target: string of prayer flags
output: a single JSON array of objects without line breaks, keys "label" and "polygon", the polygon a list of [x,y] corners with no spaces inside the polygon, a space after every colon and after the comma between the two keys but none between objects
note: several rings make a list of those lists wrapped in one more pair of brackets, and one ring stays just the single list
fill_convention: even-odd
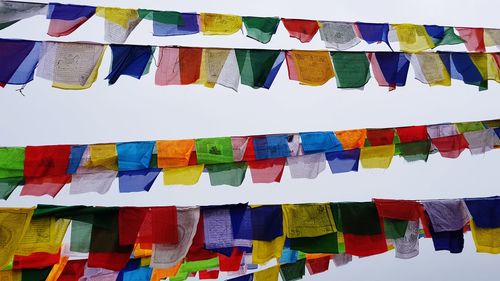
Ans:
[{"label": "string of prayer flags", "polygon": [[332,48],[338,50],[346,50],[352,48],[361,42],[355,32],[354,25],[351,23],[340,22],[336,22],[320,21],[320,37],[325,43],[326,48]]},{"label": "string of prayer flags", "polygon": [[140,18],[137,10],[133,9],[126,9],[103,7],[96,7],[96,15],[105,18],[105,40],[112,43],[121,43],[125,42],[130,34],[140,22],[143,18]]},{"label": "string of prayer flags", "polygon": [[0,86],[5,86],[6,84],[23,85],[33,80],[36,65],[38,64],[39,57],[42,43],[33,41],[0,39],[0,60],[4,63],[0,71]]},{"label": "string of prayer flags", "polygon": [[16,1],[2,1],[0,4],[0,30],[5,28],[21,20],[29,18],[38,15],[45,15],[47,12],[47,4],[43,3],[20,2]]},{"label": "string of prayer flags", "polygon": [[96,7],[70,4],[49,3],[47,15],[47,19],[50,19],[50,22],[47,34],[50,36],[57,37],[65,36],[70,34],[83,24],[94,15],[96,11]]},{"label": "string of prayer flags", "polygon": [[298,39],[300,42],[305,43],[310,42],[318,31],[320,27],[319,23],[317,21],[313,20],[289,19],[282,18],[281,20],[284,26],[289,33],[290,37]]},{"label": "string of prayer flags", "polygon": [[279,24],[280,20],[278,17],[260,17],[246,16],[241,18],[244,25],[247,33],[247,37],[248,37],[265,44],[269,42],[274,34],[275,34]]},{"label": "string of prayer flags", "polygon": [[200,13],[201,30],[204,35],[229,35],[235,33],[241,29],[242,25],[242,19],[240,16],[232,15],[221,14],[209,13]]}]

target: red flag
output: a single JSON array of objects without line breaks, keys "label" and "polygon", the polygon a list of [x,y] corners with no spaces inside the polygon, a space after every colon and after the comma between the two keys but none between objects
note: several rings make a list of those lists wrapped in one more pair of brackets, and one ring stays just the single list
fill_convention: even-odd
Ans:
[{"label": "red flag", "polygon": [[200,217],[198,222],[197,229],[196,233],[193,239],[192,244],[186,256],[186,261],[198,261],[211,259],[217,257],[217,254],[208,250],[204,249],[204,223],[203,216],[200,212]]},{"label": "red flag", "polygon": [[441,137],[432,139],[432,143],[439,151],[442,157],[451,158],[456,158],[460,155],[462,151],[466,149],[469,145],[462,133],[458,135],[449,136],[445,137]]},{"label": "red flag", "polygon": [[329,268],[330,260],[330,256],[326,256],[324,257],[312,259],[307,259],[306,262],[306,266],[310,275],[312,275],[327,271]]},{"label": "red flag", "polygon": [[78,281],[80,277],[82,277],[84,273],[85,265],[87,262],[87,260],[72,260],[68,261],[57,281]]},{"label": "red flag", "polygon": [[239,251],[239,249],[235,247],[232,252],[230,257],[220,254],[218,254],[219,260],[219,269],[224,272],[237,271],[240,269],[241,263],[243,256],[243,252]]},{"label": "red flag", "polygon": [[195,82],[199,79],[200,75],[200,71],[202,56],[202,48],[179,48],[179,59],[180,75],[181,85],[191,84]]},{"label": "red flag", "polygon": [[318,31],[319,29],[319,25],[317,21],[313,20],[309,20],[289,19],[281,18],[282,22],[289,33],[291,37],[296,38],[303,43],[310,42]]},{"label": "red flag", "polygon": [[252,161],[248,162],[250,169],[251,174],[253,183],[265,183],[280,182],[286,162],[286,158],[274,158],[272,159],[260,160]]},{"label": "red flag", "polygon": [[397,128],[396,130],[401,143],[414,142],[426,140],[428,139],[427,128],[426,126],[409,126],[411,127],[407,127]]},{"label": "red flag", "polygon": [[123,207],[119,209],[119,237],[120,245],[133,245],[136,243],[138,234],[141,227],[150,208],[144,207]]},{"label": "red flag", "polygon": [[60,250],[57,254],[52,254],[41,252],[32,253],[31,255],[27,256],[23,256],[15,255],[13,262],[13,269],[36,268],[43,268],[55,265],[55,264],[59,263],[60,257]]},{"label": "red flag", "polygon": [[199,271],[199,278],[200,280],[207,279],[218,279],[219,275],[219,270],[215,270],[207,271],[209,270],[205,270],[203,271]]},{"label": "red flag", "polygon": [[373,199],[374,202],[377,208],[378,213],[380,217],[401,220],[417,221],[420,217],[422,206],[419,202],[411,200],[401,200],[379,199]]},{"label": "red flag", "polygon": [[486,52],[485,44],[484,39],[484,29],[482,28],[468,28],[458,27],[456,28],[459,33],[460,37],[466,41],[465,45],[468,51],[473,52]]},{"label": "red flag", "polygon": [[394,138],[394,129],[370,129],[368,130],[367,131],[367,137],[369,142],[371,146],[376,146],[393,144]]},{"label": "red flag", "polygon": [[102,268],[115,271],[119,271],[123,269],[126,265],[129,260],[132,253],[133,247],[130,247],[130,251],[126,252],[90,252],[88,259],[88,266],[96,268]]}]

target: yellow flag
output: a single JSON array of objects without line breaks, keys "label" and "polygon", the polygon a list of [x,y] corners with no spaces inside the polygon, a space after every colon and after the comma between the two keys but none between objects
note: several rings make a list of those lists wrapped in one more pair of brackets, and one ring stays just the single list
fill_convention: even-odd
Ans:
[{"label": "yellow flag", "polygon": [[442,61],[439,54],[435,53],[420,53],[418,54],[412,54],[411,58],[411,62],[413,66],[415,71],[415,75],[418,80],[431,86],[441,85],[442,86],[451,86],[451,78],[446,67]]},{"label": "yellow flag", "polygon": [[20,274],[22,274],[21,270],[9,270],[5,271],[0,271],[0,281],[21,281],[22,275]]},{"label": "yellow flag", "polygon": [[280,269],[279,266],[274,266],[264,270],[256,272],[254,272],[253,276],[253,280],[256,281],[277,281]]},{"label": "yellow flag", "polygon": [[16,255],[27,256],[36,252],[43,252],[52,254],[56,254],[58,252],[65,234],[71,220],[63,219],[57,219],[54,217],[43,217],[41,218],[33,218],[30,223],[28,229],[22,238],[15,252]]},{"label": "yellow flag", "polygon": [[403,24],[393,24],[392,26],[396,31],[398,39],[400,46],[400,50],[404,52],[414,53],[434,48],[435,46],[432,40],[423,25]]},{"label": "yellow flag", "polygon": [[304,51],[292,50],[291,53],[298,81],[305,85],[316,86],[322,85],[329,81],[330,79],[334,77],[334,72],[330,55],[329,51]]},{"label": "yellow flag", "polygon": [[138,19],[139,17],[137,10],[131,9],[112,8],[106,7],[96,7],[96,15],[103,17],[108,21],[112,22],[121,26],[125,29],[129,29],[129,24],[130,22]]},{"label": "yellow flag", "polygon": [[484,38],[485,46],[489,47],[492,46],[496,46],[500,45],[500,30],[498,29],[492,29],[484,28]]},{"label": "yellow flag", "polygon": [[148,257],[152,256],[152,250],[150,249],[142,249],[139,243],[134,246],[134,252],[133,250],[134,257],[139,258]]},{"label": "yellow flag", "polygon": [[477,68],[484,80],[494,80],[500,83],[500,78],[499,69],[497,63],[495,59],[494,54],[488,53],[469,53],[470,57],[474,64]]},{"label": "yellow flag", "polygon": [[35,208],[26,209],[10,208],[2,208],[0,211],[0,269],[8,265],[14,254],[16,249],[19,245],[19,243],[28,229]]},{"label": "yellow flag", "polygon": [[496,254],[500,254],[500,228],[481,228],[476,226],[473,220],[471,220],[470,223],[473,239],[475,243],[477,252]]},{"label": "yellow flag", "polygon": [[285,230],[287,238],[311,237],[315,237],[325,235],[331,233],[336,232],[335,224],[330,206],[330,204],[299,204],[301,205],[284,204],[282,206],[285,224],[288,226]]},{"label": "yellow flag", "polygon": [[242,26],[242,17],[235,15],[219,14],[211,13],[201,13],[200,16],[201,26],[201,30],[204,35],[228,35],[233,34],[240,30]]},{"label": "yellow flag", "polygon": [[112,170],[118,170],[117,157],[116,144],[94,144],[90,146],[90,159],[85,166],[89,168],[99,167],[103,167]]},{"label": "yellow flag", "polygon": [[395,144],[390,144],[392,145],[387,145],[366,147],[362,148],[360,154],[360,160],[363,168],[381,168],[386,169],[389,167],[395,152]]},{"label": "yellow flag", "polygon": [[193,185],[197,183],[202,173],[204,168],[204,164],[199,165],[195,165],[183,167],[171,168],[166,168],[163,170],[164,178],[164,185]]}]

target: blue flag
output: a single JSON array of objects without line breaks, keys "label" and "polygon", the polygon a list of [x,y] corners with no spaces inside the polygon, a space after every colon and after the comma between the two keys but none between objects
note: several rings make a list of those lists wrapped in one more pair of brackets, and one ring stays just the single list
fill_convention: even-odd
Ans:
[{"label": "blue flag", "polygon": [[153,47],[149,46],[118,45],[111,44],[112,54],[112,66],[109,75],[105,78],[109,80],[110,85],[115,83],[121,75],[127,75],[135,78],[140,79],[142,75],[149,71],[149,64],[153,54]]}]

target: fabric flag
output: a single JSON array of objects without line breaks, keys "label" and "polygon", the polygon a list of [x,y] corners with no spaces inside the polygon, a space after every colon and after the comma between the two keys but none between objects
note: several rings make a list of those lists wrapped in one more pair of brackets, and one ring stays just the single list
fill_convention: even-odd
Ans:
[{"label": "fabric flag", "polygon": [[427,134],[428,134],[430,138],[434,138],[452,136],[459,134],[458,130],[454,124],[439,124],[437,125],[433,125],[427,126]]},{"label": "fabric flag", "polygon": [[0,150],[0,179],[13,178],[19,178],[24,176],[25,150],[27,150],[23,147],[9,147],[11,148],[2,147]]},{"label": "fabric flag", "polygon": [[118,157],[116,148],[116,144],[94,144],[89,146],[89,159],[84,165],[85,167],[90,168],[94,168],[99,167],[111,170],[118,170]]},{"label": "fabric flag", "polygon": [[341,144],[333,132],[308,132],[304,133],[300,133],[301,143],[305,154],[314,154],[319,152],[323,152],[338,151],[342,150],[342,146]]},{"label": "fabric flag", "polygon": [[463,122],[459,123],[455,123],[455,127],[456,127],[459,133],[464,133],[469,132],[480,131],[485,129],[484,124],[483,126],[482,122]]},{"label": "fabric flag", "polygon": [[31,3],[27,2],[7,1],[2,1],[0,4],[0,30],[9,26],[15,23],[20,20],[32,17],[38,15],[45,15],[47,12],[47,4],[43,3]]},{"label": "fabric flag", "polygon": [[241,29],[242,25],[242,18],[236,15],[232,15],[209,13],[200,13],[201,30],[204,35],[230,35],[235,33]]},{"label": "fabric flag", "polygon": [[336,232],[336,228],[330,204],[304,204],[296,205],[286,204],[282,206],[284,218],[285,230],[287,238],[316,237]]},{"label": "fabric flag", "polygon": [[275,34],[279,24],[280,20],[278,17],[263,17],[244,16],[242,19],[247,32],[247,37],[251,38],[265,44],[269,42],[274,34]]},{"label": "fabric flag", "polygon": [[250,137],[232,137],[231,139],[233,150],[233,158],[234,162],[238,162],[242,161],[246,151],[249,141]]},{"label": "fabric flag", "polygon": [[396,89],[396,86],[405,86],[410,62],[404,53],[384,52],[376,52],[374,53],[368,53],[368,57],[370,61],[375,78],[380,86],[389,87],[389,90],[393,90]]},{"label": "fabric flag", "polygon": [[487,89],[487,80],[493,80],[499,83],[500,79],[499,58],[498,54],[490,53],[471,53],[469,55],[475,66],[479,71],[484,81],[479,85],[481,90]]},{"label": "fabric flag", "polygon": [[138,11],[134,9],[124,9],[118,8],[100,7],[96,7],[96,15],[105,18],[105,40],[112,43],[124,43],[127,39],[130,34],[140,22],[142,20],[139,16]]},{"label": "fabric flag", "polygon": [[195,165],[183,167],[164,168],[163,172],[164,180],[164,185],[193,185],[197,183],[202,173],[204,168],[204,164],[199,165]]},{"label": "fabric flag", "polygon": [[368,129],[367,132],[367,139],[370,145],[373,146],[388,145],[393,144],[394,140],[394,129],[390,128],[392,129]]},{"label": "fabric flag", "polygon": [[0,249],[0,268],[4,268],[10,261],[13,257],[16,248],[24,235],[28,229],[33,213],[34,209],[22,209],[6,208],[2,208],[0,211],[0,229],[2,229],[2,246]]},{"label": "fabric flag", "polygon": [[7,200],[15,189],[20,185],[22,185],[24,178],[22,177],[13,177],[9,178],[0,178],[0,196],[3,200]]},{"label": "fabric flag", "polygon": [[463,134],[469,145],[468,147],[472,155],[483,154],[488,151],[493,150],[496,145],[500,145],[500,139],[495,133],[493,129],[487,129],[485,130],[469,132],[466,132]]},{"label": "fabric flag", "polygon": [[271,241],[278,237],[283,236],[283,213],[281,205],[263,205],[265,206],[252,207],[251,212],[252,234],[253,240],[266,241]]},{"label": "fabric flag", "polygon": [[422,212],[422,208],[419,202],[412,200],[404,200],[382,199],[373,199],[378,213],[380,217],[385,218],[410,221],[415,221],[419,220]]},{"label": "fabric flag", "polygon": [[251,220],[252,211],[247,204],[239,204],[231,206],[230,211],[234,241],[233,245],[240,250],[246,252],[251,250],[252,244],[253,233],[252,228],[252,218]]},{"label": "fabric flag", "polygon": [[462,230],[469,221],[470,220],[466,205],[462,199],[447,199],[445,200],[430,200],[422,202],[429,217],[434,231],[439,232]]},{"label": "fabric flag", "polygon": [[395,255],[396,258],[405,259],[409,259],[418,256],[419,252],[419,220],[415,221],[409,221],[405,230],[404,236],[400,238],[394,239]]},{"label": "fabric flag", "polygon": [[305,51],[293,50],[286,52],[286,58],[288,69],[289,79],[299,81],[301,84],[313,86],[319,86],[324,84],[334,77],[334,73],[331,58],[328,52],[322,51]]},{"label": "fabric flag", "polygon": [[206,166],[210,178],[210,182],[212,186],[222,185],[239,186],[242,184],[245,177],[247,166],[247,162],[238,162],[234,163],[216,164]]},{"label": "fabric flag", "polygon": [[120,45],[111,44],[112,56],[112,63],[110,72],[106,78],[109,80],[109,84],[111,85],[115,83],[121,75],[127,75],[140,80],[141,76],[149,72],[149,68],[153,54],[154,48],[149,46]]},{"label": "fabric flag", "polygon": [[353,171],[358,171],[359,162],[360,154],[360,149],[354,149],[350,150],[344,150],[332,152],[328,152],[325,154],[331,171],[333,174],[338,173],[343,173]]},{"label": "fabric flag", "polygon": [[203,211],[200,215],[199,221],[197,227],[196,233],[192,241],[192,244],[186,256],[186,261],[195,261],[206,260],[211,259],[217,257],[216,253],[208,250],[205,248],[204,221]]},{"label": "fabric flag", "polygon": [[340,142],[341,143],[344,150],[349,150],[363,147],[366,139],[367,131],[366,129],[358,129],[356,130],[352,130],[336,131],[335,134],[337,138]]},{"label": "fabric flag", "polygon": [[[71,145],[71,150],[69,162],[66,174],[75,174],[82,161],[84,155],[88,158],[88,149],[87,151],[88,146],[86,145]],[[88,159],[86,159],[83,161],[88,161]]]},{"label": "fabric flag", "polygon": [[71,146],[67,145],[58,145],[54,146],[27,146],[25,152],[24,172],[25,180],[25,184],[21,192],[21,195],[31,195],[36,196],[49,195],[54,197],[71,178],[71,176],[66,174],[71,150]]},{"label": "fabric flag", "polygon": [[434,138],[432,139],[432,143],[438,150],[442,157],[449,158],[455,158],[459,157],[462,151],[469,147],[469,145],[466,139],[463,134],[454,135],[450,136]]},{"label": "fabric flag", "polygon": [[415,78],[421,82],[425,84],[429,84],[431,86],[439,85],[444,86],[451,86],[451,80],[450,75],[439,54],[435,53],[421,53],[419,54],[412,54],[410,59],[413,69],[415,73]]},{"label": "fabric flag", "polygon": [[199,24],[199,15],[195,13],[181,13],[181,18],[179,19],[176,14],[171,14],[177,12],[168,12],[152,11],[153,25],[153,36],[170,36],[187,35],[199,33],[200,29]]},{"label": "fabric flag", "polygon": [[371,76],[370,74],[369,63],[368,59],[365,53],[361,52],[332,52],[331,54],[336,75],[337,87],[340,88],[362,88],[369,80]]},{"label": "fabric flag", "polygon": [[306,259],[302,259],[293,263],[281,264],[280,267],[280,274],[283,280],[286,281],[293,281],[302,279],[305,275],[305,273]]},{"label": "fabric flag", "polygon": [[[435,251],[448,251],[451,253],[461,253],[463,249],[464,245],[464,238],[463,229],[452,231],[446,231],[438,232],[434,231],[432,223],[427,220],[428,228],[429,233],[432,238],[434,246]],[[424,230],[426,227],[424,223]]]},{"label": "fabric flag", "polygon": [[326,48],[333,48],[337,50],[346,50],[352,48],[361,42],[355,33],[354,24],[350,23],[342,22],[320,21],[320,36],[322,40],[325,44]]},{"label": "fabric flag", "polygon": [[18,40],[0,39],[0,59],[3,63],[0,72],[0,85],[10,84],[23,85],[33,80],[35,69],[38,63],[41,47],[41,43],[34,41]]},{"label": "fabric flag", "polygon": [[429,154],[431,150],[431,140],[426,140],[424,141],[408,142],[396,144],[396,154],[402,157],[408,162],[412,162],[420,160],[427,161]]},{"label": "fabric flag", "polygon": [[425,126],[410,126],[408,127],[404,127],[396,128],[396,131],[399,139],[401,143],[420,141],[427,140],[428,138],[427,127]]},{"label": "fabric flag", "polygon": [[411,53],[415,53],[434,48],[435,47],[434,43],[431,38],[428,34],[425,27],[423,25],[403,24],[392,24],[391,27],[395,30],[400,46],[400,51]]},{"label": "fabric flag", "polygon": [[482,253],[500,254],[500,239],[497,237],[500,237],[500,227],[494,228],[482,228],[476,225],[474,218],[471,222],[471,227],[473,239],[476,246],[476,251]]},{"label": "fabric flag", "polygon": [[84,167],[80,167],[75,174],[73,174],[70,187],[70,194],[78,194],[92,192],[96,192],[100,194],[104,194],[108,192],[113,182],[117,176],[119,172],[113,170],[109,170],[101,168],[93,168],[89,169]]},{"label": "fabric flag", "polygon": [[480,198],[468,199],[464,199],[467,206],[469,212],[473,220],[475,225],[482,228],[500,228],[500,197],[495,196],[493,197]]},{"label": "fabric flag", "polygon": [[161,169],[152,168],[154,169],[148,169],[132,171],[121,171],[118,173],[119,181],[119,189],[120,193],[134,192],[149,191],[157,177],[161,171]]},{"label": "fabric flag", "polygon": [[452,27],[446,27],[434,25],[424,25],[425,29],[429,36],[432,40],[435,46],[446,45],[452,45],[461,44],[465,42],[461,37],[456,34],[455,35],[454,28]]},{"label": "fabric flag", "polygon": [[272,159],[260,160],[248,162],[250,169],[251,174],[253,183],[265,183],[280,182],[286,162],[286,158],[274,158]]},{"label": "fabric flag", "polygon": [[184,23],[183,15],[181,13],[172,11],[160,11],[144,9],[138,9],[138,14],[141,19],[146,19],[151,20],[155,23],[159,23],[169,25],[167,24],[177,25],[175,26],[183,25]]},{"label": "fabric flag", "polygon": [[500,44],[500,30],[498,29],[484,28],[484,38],[485,46],[488,47],[495,46],[499,46]]},{"label": "fabric flag", "polygon": [[92,228],[92,224],[75,220],[71,221],[71,228],[70,249],[72,252],[85,253],[89,253],[91,234]]},{"label": "fabric flag", "polygon": [[[214,69],[207,70],[208,76],[208,82],[212,83],[216,83],[223,86],[237,91],[239,86],[240,78],[240,73],[239,66],[235,50],[231,49],[228,54],[222,67],[217,75],[217,80],[214,82],[213,80],[216,67],[215,66],[219,63],[214,63],[214,60],[211,60],[209,55],[208,57],[209,59],[207,64],[207,68],[214,68]],[[209,54],[214,53],[213,51],[210,51]],[[215,60],[221,60],[221,58]]]},{"label": "fabric flag", "polygon": [[441,54],[441,58],[449,59],[450,63],[450,70],[451,78],[455,79],[460,80],[467,84],[474,85],[482,87],[485,80],[481,73],[472,60],[468,53],[450,53],[448,54]]},{"label": "fabric flag", "polygon": [[233,163],[233,154],[231,138],[229,137],[219,137],[217,138],[208,138],[196,139],[196,150],[198,163],[203,164]]},{"label": "fabric flag", "polygon": [[146,169],[148,168],[151,160],[152,153],[154,148],[155,142],[150,141],[148,142],[140,142],[118,143],[116,147],[118,162],[118,167],[120,171],[126,171]]},{"label": "fabric flag", "polygon": [[352,261],[352,256],[348,254],[337,254],[333,256],[333,261],[336,267],[342,266],[347,264]]},{"label": "fabric flag", "polygon": [[191,153],[194,149],[195,145],[195,140],[177,140],[173,141],[157,141],[158,159],[158,167],[161,168],[182,167],[188,165],[190,161]]},{"label": "fabric flag", "polygon": [[289,33],[290,37],[298,39],[300,42],[305,43],[310,42],[318,31],[320,27],[318,22],[314,20],[289,19],[282,18],[281,20],[283,24]]},{"label": "fabric flag", "polygon": [[291,178],[304,178],[313,179],[317,177],[321,172],[325,170],[326,166],[326,158],[324,153],[319,153],[315,154],[303,155],[292,157],[287,157],[287,162],[290,170]]},{"label": "fabric flag", "polygon": [[169,268],[176,265],[179,262],[185,257],[191,245],[194,236],[195,236],[199,218],[200,216],[200,208],[181,208],[177,210],[178,234],[179,243],[175,244],[153,244],[153,251],[150,266],[154,268]]},{"label": "fabric flag", "polygon": [[354,30],[359,38],[367,42],[368,44],[385,42],[392,51],[392,47],[390,45],[388,37],[389,31],[389,24],[385,23],[369,23],[357,22],[353,24]]},{"label": "fabric flag", "polygon": [[222,249],[230,249],[228,255],[229,255],[232,250],[234,238],[233,237],[233,232],[231,220],[230,209],[226,206],[221,206],[217,207],[211,207],[203,209],[204,228],[204,235],[205,249],[211,250]]},{"label": "fabric flag", "polygon": [[93,82],[97,79],[98,70],[104,55],[105,45],[85,43],[69,43],[43,42],[41,52],[41,57],[40,62],[37,68],[37,76],[53,82],[52,86],[57,88],[73,90],[87,89],[92,86]]},{"label": "fabric flag", "polygon": [[[285,57],[280,56],[281,51],[277,50],[237,49],[235,52],[238,63],[240,75],[241,75],[241,83],[249,86],[253,88],[259,88],[263,87],[269,89],[275,77],[269,78],[270,75],[276,76],[277,75],[271,71],[277,67],[276,72],[278,71]],[[267,87],[268,79],[272,79]]]},{"label": "fabric flag", "polygon": [[342,251],[340,247],[343,247],[343,236],[341,232],[334,232],[332,233],[315,237],[306,237],[296,238],[290,239],[290,247],[295,250],[307,253],[338,253]]},{"label": "fabric flag", "polygon": [[156,72],[155,81],[156,85],[186,85],[195,83],[200,77],[200,70],[202,58],[202,48],[184,48],[160,47],[159,64]]},{"label": "fabric flag", "polygon": [[318,274],[324,272],[326,272],[329,268],[329,267],[331,256],[322,256],[322,257],[307,259],[306,262],[306,266],[310,275]]},{"label": "fabric flag", "polygon": [[271,241],[253,240],[252,259],[252,264],[262,265],[266,263],[272,259],[278,259],[281,257],[283,248],[285,243],[285,236],[283,235],[278,237]]},{"label": "fabric flag", "polygon": [[[203,51],[203,57],[202,59],[205,63],[205,71],[201,71],[202,73],[206,73],[206,79],[205,86],[210,87],[214,87],[228,58],[229,54],[231,50],[227,49],[205,48]],[[203,68],[203,62],[202,65]]]},{"label": "fabric flag", "polygon": [[456,27],[457,30],[460,36],[460,37],[464,39],[466,48],[470,52],[486,52],[485,44],[484,39],[484,29],[482,28],[472,28],[460,27]]},{"label": "fabric flag", "polygon": [[256,160],[259,160],[275,158],[286,157],[290,156],[290,151],[288,145],[288,135],[270,135],[268,136],[263,136],[261,137],[257,136],[253,137],[253,143]]},{"label": "fabric flag", "polygon": [[54,217],[47,216],[43,217],[32,218],[28,229],[16,248],[15,253],[17,255],[24,256],[28,256],[34,253],[41,253],[56,254],[59,252],[61,245],[63,239],[70,222],[70,220],[64,219],[57,219]]},{"label": "fabric flag", "polygon": [[95,14],[96,8],[91,6],[75,5],[69,4],[49,3],[47,15],[47,19],[50,19],[50,22],[48,31],[48,35],[55,37],[65,36],[70,34],[83,24]]},{"label": "fabric flag", "polygon": [[279,266],[274,266],[261,271],[255,272],[254,272],[253,276],[253,281],[278,281],[278,279],[280,268]]}]

